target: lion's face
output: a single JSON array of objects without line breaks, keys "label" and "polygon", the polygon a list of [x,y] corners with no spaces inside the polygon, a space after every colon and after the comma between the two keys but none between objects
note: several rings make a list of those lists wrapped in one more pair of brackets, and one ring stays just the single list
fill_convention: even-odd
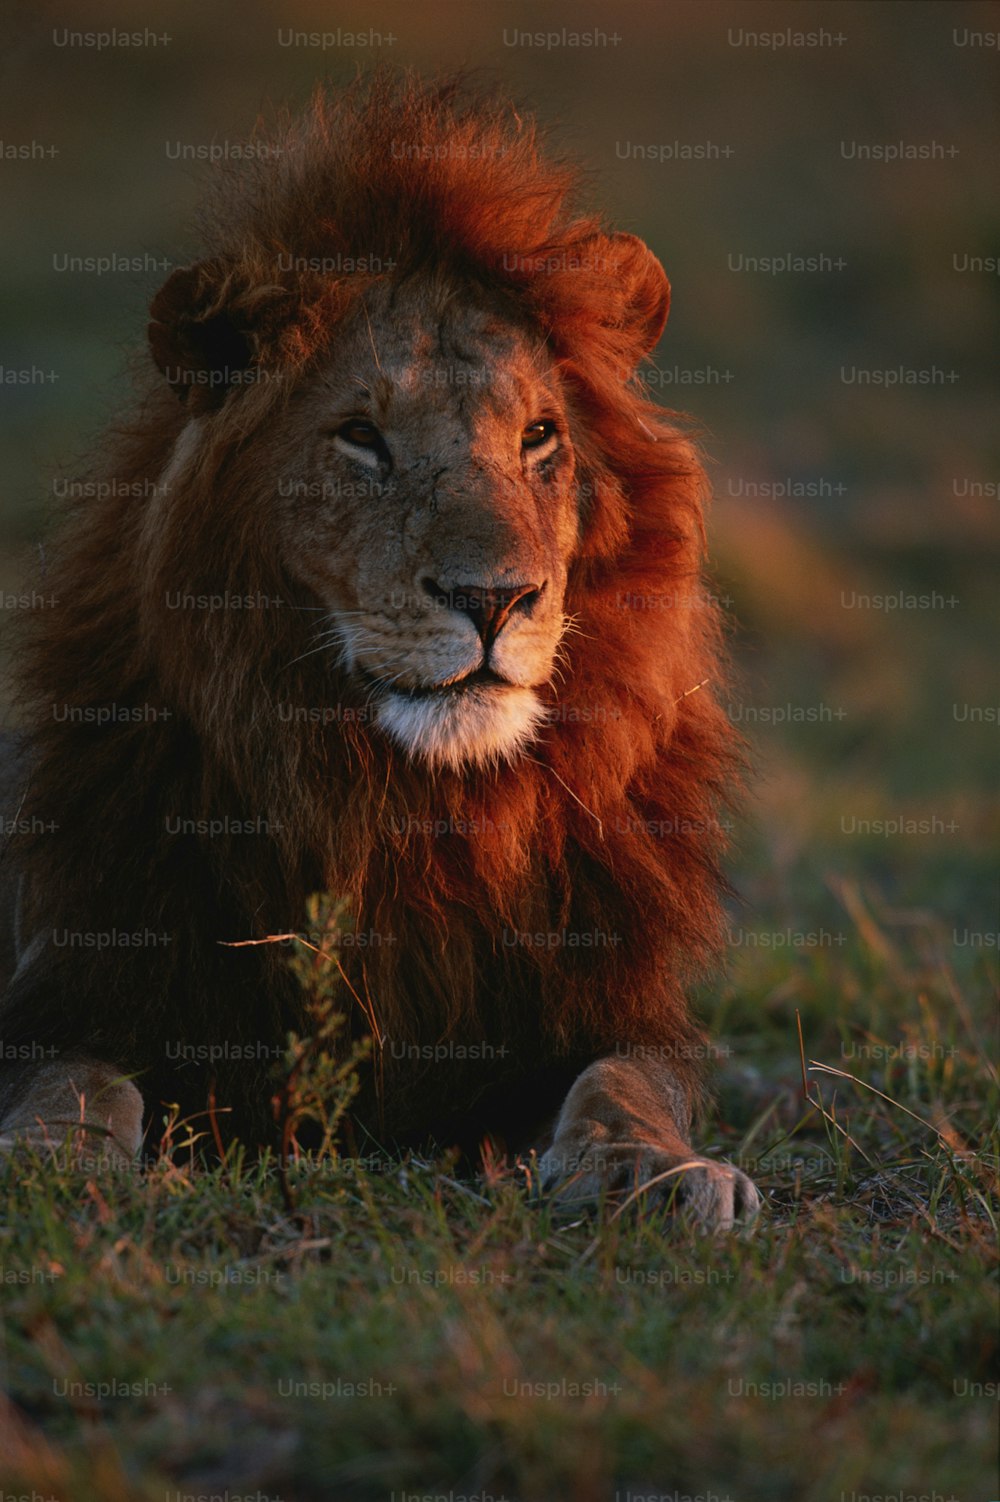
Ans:
[{"label": "lion's face", "polygon": [[418,282],[374,288],[339,330],[334,357],[296,393],[287,413],[279,482],[279,544],[285,569],[319,603],[313,647],[331,650],[370,692],[377,725],[416,759],[453,767],[510,758],[529,741],[545,714],[537,690],[551,678],[566,621],[563,611],[568,568],[578,536],[573,450],[559,380],[540,338],[483,297],[455,296]]}]

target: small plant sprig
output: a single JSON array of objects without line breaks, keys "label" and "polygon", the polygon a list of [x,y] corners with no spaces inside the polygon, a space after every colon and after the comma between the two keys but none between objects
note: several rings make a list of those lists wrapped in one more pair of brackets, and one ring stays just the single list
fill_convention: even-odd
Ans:
[{"label": "small plant sprig", "polygon": [[290,1213],[296,1212],[295,1196],[287,1169],[300,1155],[299,1132],[308,1124],[317,1140],[309,1145],[312,1159],[336,1158],[338,1130],[359,1088],[358,1067],[370,1054],[370,1037],[348,1043],[343,1036],[347,1019],[340,1003],[346,981],[337,951],[340,937],[350,930],[347,900],[316,893],[307,902],[307,935],[279,936],[297,940],[289,965],[303,991],[303,1010],[310,1025],[304,1033],[290,1032],[281,1081],[271,1100],[279,1130],[279,1179],[284,1202]]}]

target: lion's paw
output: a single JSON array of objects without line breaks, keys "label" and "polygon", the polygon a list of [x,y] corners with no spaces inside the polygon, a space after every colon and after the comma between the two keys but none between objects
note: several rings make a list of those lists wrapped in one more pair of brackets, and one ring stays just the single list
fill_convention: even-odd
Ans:
[{"label": "lion's paw", "polygon": [[142,1143],[143,1098],[134,1084],[113,1067],[97,1061],[77,1060],[70,1063],[48,1065],[39,1071],[25,1097],[0,1120],[0,1153],[10,1154],[25,1146],[59,1155],[69,1142],[75,1162],[91,1171],[97,1168],[120,1168],[134,1164]]},{"label": "lion's paw", "polygon": [[690,1216],[705,1231],[724,1231],[747,1225],[754,1219],[762,1201],[758,1190],[749,1177],[729,1163],[638,1142],[597,1142],[563,1147],[558,1141],[539,1160],[540,1188],[563,1208],[581,1207],[604,1198],[623,1201],[634,1194],[636,1204],[649,1208],[668,1206]]}]

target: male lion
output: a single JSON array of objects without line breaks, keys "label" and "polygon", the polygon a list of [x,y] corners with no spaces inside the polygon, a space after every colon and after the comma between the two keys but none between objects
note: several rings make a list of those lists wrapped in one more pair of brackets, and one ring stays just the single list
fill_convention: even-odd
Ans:
[{"label": "male lion", "polygon": [[2,1009],[4,1133],[14,1138],[81,1120],[105,1127],[129,1156],[169,1101],[202,1112],[209,1094],[244,1141],[267,1140],[272,1066],[290,1027],[302,1028],[301,1000],[280,947],[232,944],[297,929],[314,890],[350,897],[357,929],[341,956],[357,1005],[354,1029],[375,1034],[375,1064],[356,1113],[385,1142],[476,1143],[488,1128],[513,1147],[539,1146],[543,1184],[583,1198],[656,1180],[647,1198],[674,1196],[709,1226],[751,1216],[759,1196],[741,1171],[694,1155],[687,1141],[706,1046],[682,990],[719,942],[718,811],[732,767],[733,734],[711,691],[719,671],[719,621],[700,581],[704,476],[693,446],[642,393],[634,374],[666,323],[669,283],[649,249],[572,208],[575,172],[541,156],[536,131],[506,104],[451,81],[429,85],[379,72],[338,97],[325,94],[219,178],[205,217],[206,258],[172,274],[152,304],[150,389],[48,561],[44,596],[23,657],[29,772],[6,865],[17,873],[16,953]]}]

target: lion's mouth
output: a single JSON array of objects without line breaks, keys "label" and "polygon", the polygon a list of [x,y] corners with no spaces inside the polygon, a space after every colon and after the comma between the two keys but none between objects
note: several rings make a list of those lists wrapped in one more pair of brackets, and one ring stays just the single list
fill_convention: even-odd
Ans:
[{"label": "lion's mouth", "polygon": [[537,733],[547,717],[535,690],[511,682],[484,665],[447,681],[408,688],[390,680],[369,678],[373,691],[376,725],[410,756],[437,770],[447,767],[457,772],[472,765],[495,768],[516,758]]},{"label": "lion's mouth", "polygon": [[405,687],[395,682],[390,683],[369,675],[365,675],[373,687],[390,691],[393,695],[412,700],[424,700],[458,695],[480,687],[510,688],[514,685],[488,667],[482,666],[461,676],[435,684]]}]

